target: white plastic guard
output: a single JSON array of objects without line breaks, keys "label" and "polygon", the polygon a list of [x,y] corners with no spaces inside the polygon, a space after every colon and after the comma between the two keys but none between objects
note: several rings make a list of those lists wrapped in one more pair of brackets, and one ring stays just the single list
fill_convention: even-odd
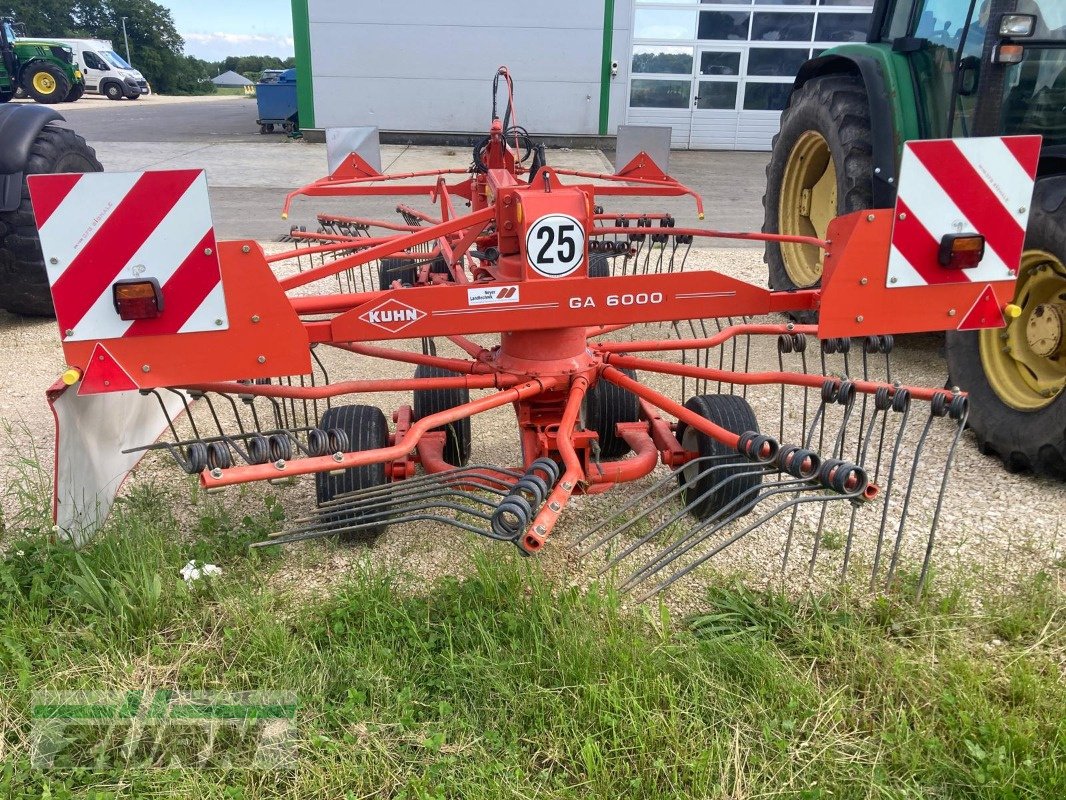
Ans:
[{"label": "white plastic guard", "polygon": [[[79,544],[101,526],[108,516],[123,482],[143,456],[143,452],[123,453],[122,450],[156,441],[169,426],[156,398],[131,391],[103,394],[81,395],[58,380],[46,393],[55,418],[56,430],[53,517],[61,535]],[[164,393],[164,401],[173,420],[185,410],[181,398],[171,393]]]}]

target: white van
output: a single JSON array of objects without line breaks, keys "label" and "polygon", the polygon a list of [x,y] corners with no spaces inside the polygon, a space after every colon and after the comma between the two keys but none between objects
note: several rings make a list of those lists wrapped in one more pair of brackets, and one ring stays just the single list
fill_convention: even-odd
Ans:
[{"label": "white van", "polygon": [[150,93],[149,85],[142,75],[115,52],[110,41],[104,40],[76,39],[53,39],[72,48],[75,63],[79,65],[85,79],[87,93],[101,94],[112,100],[119,100],[124,97],[131,100],[138,99],[141,95]]}]

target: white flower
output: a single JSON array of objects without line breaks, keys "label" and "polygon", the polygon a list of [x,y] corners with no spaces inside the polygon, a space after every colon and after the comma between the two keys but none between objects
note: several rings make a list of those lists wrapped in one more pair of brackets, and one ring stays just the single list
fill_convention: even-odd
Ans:
[{"label": "white flower", "polygon": [[192,582],[198,580],[202,577],[209,577],[222,574],[222,569],[216,565],[212,564],[205,564],[198,566],[196,560],[190,560],[180,571],[181,575],[186,582]]},{"label": "white flower", "polygon": [[21,557],[25,555],[25,551],[23,550],[17,550],[16,553],[17,556]]}]

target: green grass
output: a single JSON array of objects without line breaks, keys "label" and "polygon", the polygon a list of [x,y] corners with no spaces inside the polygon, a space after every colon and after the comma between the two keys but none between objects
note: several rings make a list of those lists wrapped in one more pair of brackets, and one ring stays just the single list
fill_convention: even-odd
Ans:
[{"label": "green grass", "polygon": [[[503,546],[471,558],[471,578],[442,580],[416,596],[398,590],[388,574],[355,573],[333,594],[311,602],[281,595],[268,580],[285,555],[246,549],[246,544],[279,524],[280,510],[269,504],[251,516],[235,518],[220,504],[206,501],[196,530],[182,536],[158,494],[148,488],[121,503],[101,539],[79,552],[49,542],[38,511],[7,520],[0,580],[0,798],[334,798],[553,797],[1066,798],[1066,632],[1061,574],[1039,576],[1020,590],[934,591],[917,605],[906,597],[852,598],[846,591],[795,600],[725,582],[709,590],[705,613],[691,620],[672,619],[661,606],[629,611],[604,587],[561,588]],[[30,697],[38,689],[174,689],[289,690],[298,696],[296,764],[282,773],[227,769],[125,768],[117,752],[104,754],[105,770],[34,770],[29,762]],[[224,565],[224,576],[186,586],[176,573],[191,558]],[[189,761],[179,742],[167,755]]]}]

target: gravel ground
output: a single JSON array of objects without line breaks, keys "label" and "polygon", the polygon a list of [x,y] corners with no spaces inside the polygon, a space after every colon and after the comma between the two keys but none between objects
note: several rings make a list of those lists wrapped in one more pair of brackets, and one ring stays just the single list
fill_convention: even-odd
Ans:
[{"label": "gravel ground", "polygon": [[[1062,484],[1028,475],[1008,475],[995,460],[980,455],[967,434],[958,447],[946,491],[934,559],[937,574],[984,581],[1015,581],[1066,557],[1066,492]],[[295,593],[321,593],[356,568],[387,568],[401,573],[412,589],[444,574],[461,574],[471,568],[468,553],[481,549],[497,557],[514,557],[512,547],[488,542],[442,525],[419,523],[393,526],[372,546],[342,547],[324,539],[289,546],[276,584]],[[683,612],[699,602],[702,585],[716,574],[739,573],[755,585],[774,584],[793,589],[838,579],[851,521],[851,507],[837,501],[826,508],[816,569],[807,569],[823,504],[803,506],[793,527],[789,510],[770,519],[668,592],[670,604]],[[2,507],[9,520],[18,510],[19,465],[35,459],[47,476],[52,470],[53,422],[42,392],[64,366],[53,321],[19,319],[0,312],[0,342],[6,357],[0,372],[0,416],[8,431],[0,445],[0,456],[9,467]],[[176,535],[189,535],[191,523],[204,507],[238,512],[262,509],[265,495],[278,495],[291,519],[313,509],[313,481],[305,477],[292,486],[256,485],[229,489],[223,494],[206,496],[165,457],[151,453],[126,484],[125,491],[149,482],[165,488],[183,524]],[[622,503],[667,476],[662,467],[647,479],[596,497],[575,497],[537,560],[561,581],[588,582],[605,562],[603,553],[614,554],[649,527],[642,523],[590,558],[579,559],[571,545],[602,518],[617,513]],[[943,464],[954,434],[951,425],[943,421],[933,428],[918,468],[901,551],[900,572],[912,576],[920,568],[930,521],[935,510]],[[940,387],[946,380],[938,336],[902,338],[893,357],[893,376],[907,384]],[[512,465],[520,460],[512,409],[506,408],[474,418],[472,462]],[[855,512],[850,576],[865,586],[876,547],[884,502],[876,501]],[[716,268],[753,282],[763,282],[760,251],[710,248],[694,251],[687,268]],[[323,357],[332,379],[406,377],[412,368],[329,351]],[[900,512],[900,489],[910,471],[913,450],[928,411],[919,403],[902,444],[895,499],[888,505],[888,548],[892,545]],[[777,436],[781,402],[777,387],[750,390],[748,395],[765,431]],[[788,390],[785,400],[785,441],[799,442],[803,416],[803,390]],[[674,398],[695,393],[691,382],[682,389],[678,379],[646,374],[641,380]],[[752,347],[750,369],[776,368],[778,356],[773,341]],[[615,339],[671,336],[669,326],[647,325],[612,334]],[[373,400],[388,413],[410,398],[388,393]],[[792,527],[791,559],[784,571],[780,561]],[[862,358],[853,354],[849,374],[860,375]],[[616,573],[623,576],[641,560],[632,557]],[[827,365],[830,373],[844,373],[838,356]],[[670,541],[666,533],[655,540],[660,548]],[[292,262],[283,262],[278,271],[293,271]],[[647,545],[637,553],[647,557],[654,551]],[[444,344],[441,355],[459,355]],[[823,453],[836,430],[831,424]],[[268,244],[265,249],[276,252],[282,245]],[[852,434],[844,451],[855,448]],[[417,349],[417,341],[400,345]],[[885,486],[884,466],[878,481]]]}]

